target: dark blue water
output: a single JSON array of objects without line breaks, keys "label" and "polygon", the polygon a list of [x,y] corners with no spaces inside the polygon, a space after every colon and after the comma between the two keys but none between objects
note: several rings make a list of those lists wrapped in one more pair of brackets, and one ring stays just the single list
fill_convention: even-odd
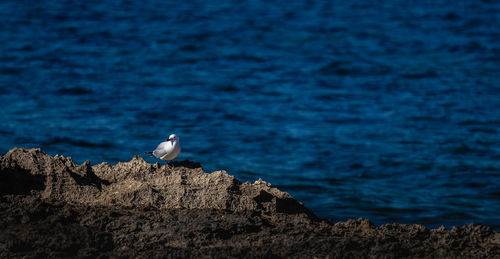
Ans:
[{"label": "dark blue water", "polygon": [[238,1],[222,4],[211,1],[36,1],[2,0],[0,4],[0,151],[4,153],[13,147],[40,147],[50,154],[71,156],[80,163],[89,158],[92,163],[125,161],[152,149],[174,131],[180,136],[183,149],[180,159],[200,161],[206,170],[226,169],[240,179],[252,181],[261,178],[290,193],[320,216],[338,220],[365,216],[377,224],[396,222],[424,224],[431,227],[459,225],[477,221],[500,229],[500,1],[354,1],[350,3],[326,1]]}]

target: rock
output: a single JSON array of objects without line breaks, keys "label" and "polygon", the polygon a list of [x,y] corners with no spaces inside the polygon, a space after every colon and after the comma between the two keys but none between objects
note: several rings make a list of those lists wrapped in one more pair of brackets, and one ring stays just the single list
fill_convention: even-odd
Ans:
[{"label": "rock", "polygon": [[71,158],[58,155],[52,157],[37,149],[23,149],[15,148],[0,158],[0,225],[3,230],[0,234],[0,257],[59,257],[63,256],[94,257],[100,256],[151,257],[333,257],[498,257],[500,253],[500,235],[486,226],[472,224],[447,230],[443,228],[432,230],[419,225],[387,224],[376,228],[367,218],[332,224],[318,218],[308,209],[288,194],[277,189],[260,179],[252,183],[239,181],[223,170],[205,174],[200,164],[187,161],[178,162],[168,165],[150,164],[137,156],[128,162],[122,162],[112,166],[106,163],[92,166],[89,161],[76,166]]},{"label": "rock", "polygon": [[31,192],[48,201],[63,201],[70,204],[83,204],[93,206],[110,206],[143,207],[158,209],[210,209],[234,211],[256,211],[269,215],[277,212],[293,214],[298,214],[302,213],[312,218],[316,218],[313,213],[286,193],[261,182],[251,183],[242,183],[224,171],[218,171],[208,174],[203,171],[200,164],[187,161],[175,163],[173,168],[166,165],[160,167],[156,164],[149,164],[143,158],[136,156],[130,161],[112,166],[104,163],[91,167],[89,160],[79,166],[75,165],[71,158],[58,155],[52,157],[44,153],[39,149],[24,149],[14,148],[3,157],[0,167],[2,171],[4,190],[6,194],[25,193]]}]

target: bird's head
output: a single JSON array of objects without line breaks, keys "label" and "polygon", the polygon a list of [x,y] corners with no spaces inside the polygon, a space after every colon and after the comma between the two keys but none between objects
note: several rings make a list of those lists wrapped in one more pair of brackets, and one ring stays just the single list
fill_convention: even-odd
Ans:
[{"label": "bird's head", "polygon": [[172,141],[174,142],[179,140],[179,137],[177,135],[173,134],[171,134],[167,140],[168,141]]}]

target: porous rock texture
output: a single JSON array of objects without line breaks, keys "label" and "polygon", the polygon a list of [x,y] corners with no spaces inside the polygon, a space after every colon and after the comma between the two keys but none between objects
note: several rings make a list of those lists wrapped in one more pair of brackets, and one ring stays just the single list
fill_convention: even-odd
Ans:
[{"label": "porous rock texture", "polygon": [[500,234],[485,226],[474,224],[446,229],[431,229],[418,225],[388,224],[376,227],[367,219],[351,220],[334,224],[318,218],[308,209],[289,195],[260,180],[253,183],[239,181],[224,171],[205,173],[199,164],[187,161],[167,165],[151,164],[136,156],[130,161],[111,166],[105,163],[93,166],[88,161],[80,165],[75,165],[71,158],[58,155],[52,157],[37,149],[26,149],[14,148],[0,158],[0,258],[21,257],[200,257],[206,258],[226,257],[322,257],[373,257],[396,258],[405,257],[500,258]]}]

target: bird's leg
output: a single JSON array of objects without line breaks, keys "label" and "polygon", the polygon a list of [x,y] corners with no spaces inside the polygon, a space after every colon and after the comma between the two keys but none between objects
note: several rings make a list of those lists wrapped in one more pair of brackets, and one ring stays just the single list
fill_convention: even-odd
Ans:
[{"label": "bird's leg", "polygon": [[170,161],[165,163],[165,165],[166,165],[172,169],[176,168],[175,167],[173,164],[173,163],[170,159]]}]

